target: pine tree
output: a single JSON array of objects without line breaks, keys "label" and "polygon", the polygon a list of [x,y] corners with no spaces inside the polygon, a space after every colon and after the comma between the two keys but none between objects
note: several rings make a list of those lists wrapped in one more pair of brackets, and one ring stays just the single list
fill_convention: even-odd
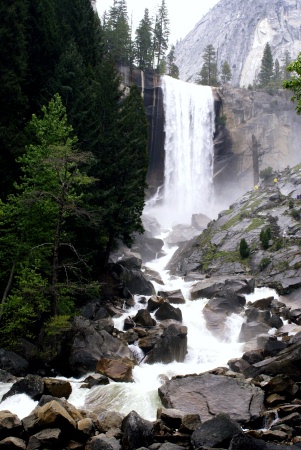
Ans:
[{"label": "pine tree", "polygon": [[152,68],[153,53],[152,48],[152,21],[149,15],[149,10],[146,8],[144,12],[144,16],[135,32],[136,36],[135,41],[135,59],[137,63],[139,69],[148,69]]},{"label": "pine tree", "polygon": [[282,70],[282,79],[285,80],[289,80],[291,77],[291,72],[287,70],[287,68],[292,61],[291,55],[289,51],[285,51],[284,57],[282,60],[283,65]]},{"label": "pine tree", "polygon": [[216,53],[213,45],[209,44],[204,50],[203,57],[204,63],[201,70],[198,74],[201,77],[197,81],[198,84],[213,86],[218,86],[217,71]]},{"label": "pine tree", "polygon": [[22,132],[28,112],[28,99],[26,89],[26,79],[28,67],[28,47],[26,31],[28,24],[28,2],[23,0],[17,0],[13,2],[1,2],[0,7],[0,42],[1,46],[0,59],[0,172],[0,198],[4,199],[12,189],[13,181],[17,178],[18,170],[15,159],[19,153],[22,146]]},{"label": "pine tree", "polygon": [[280,64],[278,59],[276,59],[274,65],[274,70],[273,83],[277,88],[281,87],[281,83],[282,79],[281,73]]},{"label": "pine tree", "polygon": [[105,48],[111,55],[116,64],[130,64],[131,58],[131,50],[132,46],[130,28],[128,18],[126,2],[125,0],[114,0],[114,4],[110,9],[105,27],[104,28]]},{"label": "pine tree", "polygon": [[179,69],[175,63],[175,53],[174,55],[175,50],[175,46],[173,45],[172,44],[171,49],[167,56],[167,74],[172,77],[178,79],[179,77]]},{"label": "pine tree", "polygon": [[260,87],[267,87],[272,79],[273,79],[274,71],[274,66],[272,54],[270,46],[268,42],[265,46],[263,56],[261,62],[261,66],[259,76],[259,81]]},{"label": "pine tree", "polygon": [[170,33],[169,26],[168,10],[167,9],[165,0],[162,0],[161,4],[158,8],[155,21],[154,34],[154,39],[153,43],[154,55],[156,58],[156,65],[157,71],[159,71],[160,63],[164,59],[166,51],[168,47],[168,42]]},{"label": "pine tree", "polygon": [[222,64],[221,79],[222,84],[226,84],[227,83],[232,79],[232,75],[230,66],[228,62],[229,61],[224,61],[223,66]]}]

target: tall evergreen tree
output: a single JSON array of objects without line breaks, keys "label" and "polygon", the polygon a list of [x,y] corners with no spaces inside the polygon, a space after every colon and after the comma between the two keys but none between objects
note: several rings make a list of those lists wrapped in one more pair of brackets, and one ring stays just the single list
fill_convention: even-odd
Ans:
[{"label": "tall evergreen tree", "polygon": [[16,179],[18,171],[15,162],[15,158],[19,153],[22,146],[22,132],[28,112],[28,99],[26,89],[26,80],[28,68],[28,48],[27,44],[26,33],[28,22],[28,4],[27,0],[17,0],[13,2],[1,2],[0,7],[0,44],[1,48],[0,55],[0,160],[0,198],[4,199],[8,193],[12,190],[13,181]]},{"label": "tall evergreen tree", "polygon": [[292,61],[292,59],[291,55],[289,51],[285,51],[284,58],[283,56],[282,63],[283,63],[282,70],[282,78],[283,80],[287,80],[291,78],[291,72],[287,70],[287,68]]},{"label": "tall evergreen tree", "polygon": [[179,69],[175,63],[175,53],[174,55],[175,50],[175,46],[173,45],[172,44],[171,49],[167,56],[167,74],[172,77],[178,79],[179,77]]},{"label": "tall evergreen tree", "polygon": [[204,49],[203,57],[204,63],[201,70],[198,74],[201,77],[197,81],[198,84],[213,86],[218,86],[217,72],[217,68],[216,53],[214,48],[212,44],[210,44]]},{"label": "tall evergreen tree", "polygon": [[274,66],[271,48],[268,42],[265,46],[263,56],[261,62],[261,66],[259,74],[259,83],[261,87],[266,87],[269,85],[270,81],[272,81],[274,73]]},{"label": "tall evergreen tree", "polygon": [[137,63],[139,69],[147,69],[152,68],[153,53],[152,48],[152,20],[149,15],[149,10],[146,8],[144,11],[144,16],[135,32],[136,35],[135,40],[135,59]]},{"label": "tall evergreen tree", "polygon": [[166,51],[168,48],[168,44],[170,32],[169,25],[168,11],[167,9],[165,0],[162,0],[161,4],[158,8],[155,21],[154,34],[154,40],[153,44],[154,48],[154,55],[156,58],[156,67],[159,72],[159,70],[161,61],[164,59]]},{"label": "tall evergreen tree", "polygon": [[221,76],[221,80],[222,84],[226,84],[227,83],[232,79],[232,75],[230,66],[228,62],[229,61],[224,61],[223,66],[222,64]]}]

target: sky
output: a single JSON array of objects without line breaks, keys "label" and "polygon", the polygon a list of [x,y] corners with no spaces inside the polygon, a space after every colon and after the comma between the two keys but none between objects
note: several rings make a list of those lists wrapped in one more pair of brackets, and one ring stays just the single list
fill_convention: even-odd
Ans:
[{"label": "sky", "polygon": [[[170,32],[169,43],[174,44],[183,38],[193,29],[196,24],[219,0],[166,0],[166,4],[170,23]],[[127,8],[130,21],[132,16],[134,30],[136,29],[140,21],[143,17],[145,8],[149,8],[150,16],[154,16],[158,4],[161,5],[161,0],[127,0]],[[104,11],[108,11],[113,4],[113,0],[97,0],[96,4],[98,12],[101,18]]]}]

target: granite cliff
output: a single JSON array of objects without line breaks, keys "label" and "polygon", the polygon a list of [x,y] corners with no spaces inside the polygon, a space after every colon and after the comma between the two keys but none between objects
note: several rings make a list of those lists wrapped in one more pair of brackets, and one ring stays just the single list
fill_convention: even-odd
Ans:
[{"label": "granite cliff", "polygon": [[180,71],[180,79],[192,82],[198,78],[197,74],[201,69],[203,62],[202,54],[207,45],[212,44],[216,49],[218,56],[218,67],[220,68],[224,61],[228,61],[232,71],[233,78],[231,82],[233,86],[247,87],[254,82],[259,72],[263,51],[267,42],[271,45],[274,60],[278,58],[280,65],[286,51],[290,52],[292,59],[301,51],[301,37],[300,33],[301,17],[301,0],[221,0],[199,21],[191,32],[181,41],[176,46],[176,63]]}]

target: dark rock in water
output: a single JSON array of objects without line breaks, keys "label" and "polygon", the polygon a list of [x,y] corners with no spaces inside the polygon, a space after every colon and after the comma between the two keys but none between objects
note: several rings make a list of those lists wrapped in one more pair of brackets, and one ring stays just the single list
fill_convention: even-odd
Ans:
[{"label": "dark rock in water", "polygon": [[27,374],[29,367],[29,362],[17,354],[11,351],[8,351],[4,349],[0,348],[0,369],[4,370],[16,376],[24,376]]},{"label": "dark rock in water", "polygon": [[190,292],[191,298],[192,300],[200,298],[206,298],[210,299],[216,296],[223,296],[227,297],[227,292],[233,292],[237,295],[240,295],[252,293],[254,290],[255,284],[255,280],[252,278],[240,278],[234,277],[232,278],[219,276],[204,280],[197,283],[192,288]]},{"label": "dark rock in water", "polygon": [[134,322],[138,325],[145,327],[152,327],[156,325],[156,321],[151,317],[150,312],[146,309],[141,309],[137,312],[136,316],[133,317]]},{"label": "dark rock in water", "polygon": [[264,355],[265,357],[270,356],[276,356],[280,351],[285,349],[286,347],[287,349],[287,345],[285,342],[276,340],[277,341],[269,340],[264,347]]},{"label": "dark rock in water", "polygon": [[117,263],[110,265],[110,271],[114,278],[124,285],[132,294],[149,295],[155,295],[155,290],[151,282],[148,280],[146,278],[140,270],[134,269],[130,270]]},{"label": "dark rock in water", "polygon": [[[118,339],[114,337],[104,330],[98,332],[93,325],[94,323],[80,317],[74,319],[71,332],[66,338],[67,341],[64,355],[65,363],[62,369],[66,371],[68,370],[75,376],[80,376],[95,371],[97,361],[104,356],[116,355],[134,360],[134,357],[128,346],[123,343]],[[69,368],[67,363],[69,360]]]},{"label": "dark rock in water", "polygon": [[177,321],[182,322],[182,313],[180,309],[178,308],[173,307],[173,306],[166,302],[164,302],[157,310],[155,314],[156,319],[159,320],[163,320],[172,319]]},{"label": "dark rock in water", "polygon": [[63,397],[67,399],[68,399],[72,392],[72,388],[70,382],[66,380],[55,379],[51,378],[43,378],[44,384],[44,394],[59,398]]},{"label": "dark rock in water", "polygon": [[168,300],[170,304],[185,304],[185,300],[181,290],[179,288],[178,290],[168,291],[158,291],[158,296]]},{"label": "dark rock in water", "polygon": [[153,312],[159,308],[164,302],[164,299],[160,297],[155,296],[151,296],[153,297],[150,297],[147,303],[147,307],[148,311]]},{"label": "dark rock in water", "polygon": [[0,382],[5,383],[9,383],[14,382],[18,379],[15,376],[4,370],[0,369]]},{"label": "dark rock in water", "polygon": [[145,233],[142,235],[136,235],[134,243],[132,246],[131,250],[135,252],[135,251],[140,253],[143,263],[155,259],[164,255],[164,253],[162,249],[164,245],[164,241],[161,239],[152,237],[149,233]]},{"label": "dark rock in water", "polygon": [[122,449],[127,450],[135,450],[141,447],[148,447],[154,442],[153,424],[149,421],[142,418],[134,411],[132,411],[125,417],[122,423],[122,427],[123,435],[121,441]]},{"label": "dark rock in water", "polygon": [[233,436],[242,433],[242,429],[237,422],[230,418],[228,414],[221,413],[210,419],[202,423],[194,432],[191,438],[192,444],[194,449],[217,447],[227,448]]},{"label": "dark rock in water", "polygon": [[144,274],[148,280],[152,281],[158,283],[156,284],[164,285],[164,283],[161,276],[158,272],[147,267],[146,267],[144,271]]},{"label": "dark rock in water", "polygon": [[104,375],[117,382],[132,382],[133,380],[132,373],[132,369],[134,365],[132,361],[125,358],[112,358],[104,357],[97,362],[95,371]]},{"label": "dark rock in water", "polygon": [[262,333],[266,333],[271,327],[268,325],[264,323],[256,322],[251,322],[247,323],[243,323],[241,329],[238,339],[238,342],[245,342],[250,340],[258,335]]},{"label": "dark rock in water", "polygon": [[105,376],[101,374],[94,374],[89,376],[83,381],[84,387],[85,387],[89,389],[95,386],[104,385],[106,385],[110,383],[108,377]]},{"label": "dark rock in water", "polygon": [[262,309],[266,309],[270,308],[271,304],[274,299],[273,295],[268,297],[260,299],[257,300],[252,303],[252,306],[256,308]]},{"label": "dark rock in water", "polygon": [[173,361],[182,362],[184,361],[187,351],[187,327],[180,325],[177,323],[173,323],[168,326],[164,331],[160,339],[156,343],[153,349],[147,356],[145,360],[148,364],[153,364],[158,362],[162,362],[166,364],[173,362]]},{"label": "dark rock in water", "polygon": [[101,305],[99,301],[88,302],[82,309],[81,312],[82,316],[89,320],[100,319],[108,318],[110,316],[106,308]]},{"label": "dark rock in water", "polygon": [[14,395],[24,393],[34,400],[39,400],[43,394],[44,390],[44,382],[41,376],[35,375],[27,375],[26,377],[15,382],[8,392],[3,396],[3,400]]},{"label": "dark rock in water", "polygon": [[264,392],[259,388],[251,385],[241,380],[221,375],[215,375],[208,372],[200,375],[189,375],[185,377],[180,377],[174,378],[168,381],[163,385],[159,387],[158,392],[164,406],[168,408],[175,408],[188,413],[195,413],[200,415],[202,421],[210,419],[215,415],[224,412],[239,423],[244,424],[259,417],[264,409]]}]

